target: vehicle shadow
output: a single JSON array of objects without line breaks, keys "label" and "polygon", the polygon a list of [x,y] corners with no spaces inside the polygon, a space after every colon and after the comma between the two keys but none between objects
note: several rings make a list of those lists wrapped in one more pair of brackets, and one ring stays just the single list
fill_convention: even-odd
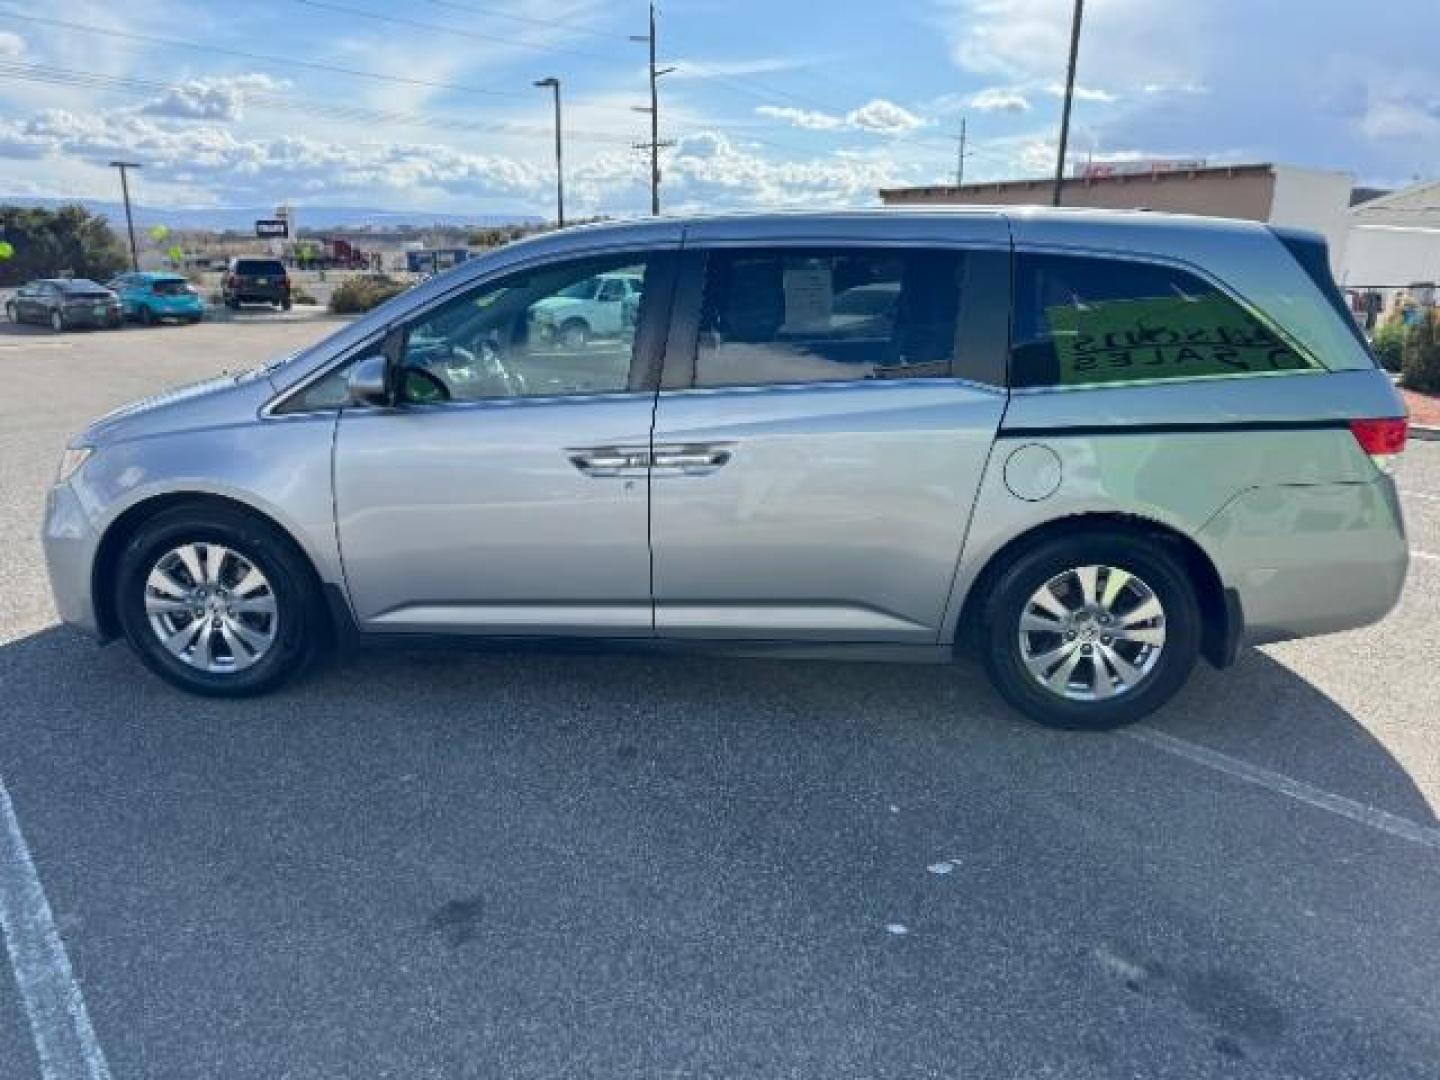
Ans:
[{"label": "vehicle shadow", "polygon": [[[0,647],[0,765],[116,1074],[500,1076],[709,1075],[716,1060],[733,1076],[955,1075],[956,1061],[1006,1062],[985,1075],[1147,1075],[1160,1052],[1195,1076],[1232,1075],[1236,1056],[1287,1063],[1286,1075],[1399,1075],[1374,1050],[1423,1058],[1411,1028],[1357,1029],[1331,988],[1347,978],[1361,1001],[1379,1001],[1425,960],[1432,877],[1411,854],[1320,812],[1119,735],[1087,736],[1045,731],[1009,715],[974,668],[618,656],[375,652],[353,656],[263,700],[190,698],[155,680],[121,647],[100,648],[56,627]],[[1249,652],[1234,672],[1199,677],[1156,726],[1223,743],[1226,752],[1278,769],[1286,746],[1305,743],[1334,766],[1332,789],[1427,825],[1432,815],[1403,767],[1346,711],[1267,656]]]},{"label": "vehicle shadow", "polygon": [[[341,657],[267,698],[235,701],[191,697],[164,684],[142,668],[121,643],[101,648],[67,628],[53,627],[0,647],[0,687],[4,688],[7,718],[0,726],[0,749],[12,752],[32,739],[74,738],[66,753],[105,760],[117,740],[143,739],[159,752],[185,744],[204,754],[206,734],[232,740],[260,731],[282,736],[287,724],[307,739],[356,732],[367,742],[385,742],[416,732],[462,746],[491,737],[544,740],[548,733],[586,731],[590,738],[662,748],[679,761],[692,746],[702,758],[721,751],[762,753],[771,739],[831,740],[843,754],[868,737],[905,740],[949,753],[1035,744],[1058,749],[1122,736],[1051,732],[1032,725],[1005,707],[976,667],[671,656],[469,651],[365,651]],[[1431,801],[1384,745],[1346,709],[1276,659],[1247,648],[1232,669],[1219,673],[1200,662],[1187,689],[1144,725],[1422,824],[1435,823]],[[819,765],[825,744],[816,741],[796,767]]]}]

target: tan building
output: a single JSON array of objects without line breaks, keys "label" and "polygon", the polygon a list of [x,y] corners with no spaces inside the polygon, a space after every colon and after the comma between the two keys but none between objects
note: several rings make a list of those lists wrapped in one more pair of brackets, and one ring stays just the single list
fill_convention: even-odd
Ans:
[{"label": "tan building", "polygon": [[[1142,209],[1244,219],[1309,229],[1323,233],[1329,242],[1332,266],[1337,272],[1343,264],[1349,221],[1350,194],[1353,182],[1348,174],[1264,163],[1227,165],[1200,165],[1190,168],[1157,168],[1142,172],[1117,171],[1064,178],[1062,190],[1063,205],[1110,209]],[[1050,205],[1054,180],[1038,179],[885,189],[879,193],[884,205]]]}]

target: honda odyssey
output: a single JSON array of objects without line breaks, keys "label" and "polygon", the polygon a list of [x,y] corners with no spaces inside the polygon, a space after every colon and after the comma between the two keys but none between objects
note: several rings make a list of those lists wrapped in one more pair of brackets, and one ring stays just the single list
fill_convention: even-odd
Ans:
[{"label": "honda odyssey", "polygon": [[[1023,713],[1055,727],[1108,728],[1146,716],[1180,689],[1198,656],[1223,668],[1242,646],[1361,627],[1394,606],[1407,572],[1407,547],[1390,468],[1405,446],[1405,408],[1338,297],[1321,237],[1253,223],[1149,214],[1012,208],[818,213],[652,220],[569,229],[507,246],[406,292],[316,345],[262,368],[161,395],[101,418],[69,445],[49,500],[44,542],[60,615],[102,639],[123,636],[151,670],[195,693],[245,696],[275,687],[333,644],[434,640],[575,641],[831,658],[937,660],[976,653],[1002,697]],[[561,341],[544,319],[578,290],[613,281],[634,283],[633,317]]]}]

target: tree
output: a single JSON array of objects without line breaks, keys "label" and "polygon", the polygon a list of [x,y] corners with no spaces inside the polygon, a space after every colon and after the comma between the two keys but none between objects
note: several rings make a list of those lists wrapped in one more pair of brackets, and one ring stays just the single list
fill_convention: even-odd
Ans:
[{"label": "tree", "polygon": [[1419,324],[1411,328],[1406,347],[1402,371],[1403,384],[1406,388],[1427,393],[1440,393],[1440,313],[1431,308]]},{"label": "tree", "polygon": [[36,278],[70,275],[104,281],[125,268],[128,263],[126,251],[104,217],[94,214],[78,204],[63,206],[55,210],[0,205],[0,237],[13,248],[13,256],[0,262],[0,285],[17,285]]}]

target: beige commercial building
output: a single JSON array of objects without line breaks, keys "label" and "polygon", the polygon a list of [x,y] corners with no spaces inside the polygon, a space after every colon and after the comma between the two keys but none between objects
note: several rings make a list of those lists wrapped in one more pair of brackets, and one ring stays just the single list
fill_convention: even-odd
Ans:
[{"label": "beige commercial building", "polygon": [[[1353,180],[1349,174],[1273,164],[1197,165],[1178,169],[1170,166],[1142,171],[1116,171],[1064,178],[1061,197],[1064,205],[1111,209],[1142,209],[1244,219],[1314,230],[1327,236],[1332,264],[1337,274],[1344,263]],[[1050,205],[1054,180],[1037,179],[885,189],[879,193],[884,205]]]}]

